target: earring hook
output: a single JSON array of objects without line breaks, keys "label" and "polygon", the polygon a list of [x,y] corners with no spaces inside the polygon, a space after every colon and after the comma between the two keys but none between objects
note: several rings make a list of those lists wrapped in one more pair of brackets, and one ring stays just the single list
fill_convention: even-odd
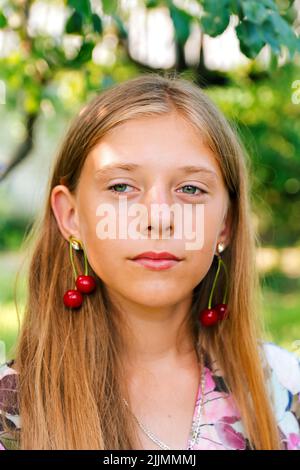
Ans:
[{"label": "earring hook", "polygon": [[69,250],[70,258],[73,270],[75,280],[76,282],[77,277],[77,273],[74,262],[73,255],[72,247],[76,250],[82,250],[84,255],[84,275],[87,275],[88,273],[87,259],[85,251],[82,242],[78,239],[74,237],[71,235],[69,238],[70,245],[69,246]]}]

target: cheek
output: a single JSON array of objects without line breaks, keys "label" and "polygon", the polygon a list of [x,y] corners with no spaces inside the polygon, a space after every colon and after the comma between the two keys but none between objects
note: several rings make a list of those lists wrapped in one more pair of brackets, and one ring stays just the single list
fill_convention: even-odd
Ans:
[{"label": "cheek", "polygon": [[206,275],[209,270],[213,260],[214,252],[210,247],[206,249],[205,246],[200,250],[196,250],[188,253],[186,260],[186,275],[188,278],[191,288],[194,289],[203,279]]},{"label": "cheek", "polygon": [[200,256],[202,252],[204,257],[209,256],[213,256],[218,238],[222,225],[224,210],[224,199],[217,197],[204,204],[199,204],[193,208],[192,218],[184,218],[183,231],[184,246],[188,254]]},{"label": "cheek", "polygon": [[[195,249],[186,249],[185,253],[187,270],[189,279],[194,288],[205,276],[209,270],[213,260],[217,242],[223,219],[223,205],[221,200],[215,200],[210,203],[204,205],[204,210],[203,215],[201,218],[201,223],[197,222],[193,219],[193,232],[198,233],[197,240],[199,243]],[[185,239],[185,248],[189,240]],[[201,231],[201,236],[200,238],[199,231]],[[201,241],[202,245],[198,248]]]},{"label": "cheek", "polygon": [[126,278],[126,273],[124,268],[125,258],[123,244],[118,240],[99,240],[96,236],[95,240],[89,239],[88,261],[97,275],[104,283],[109,284],[120,281],[125,282]]}]

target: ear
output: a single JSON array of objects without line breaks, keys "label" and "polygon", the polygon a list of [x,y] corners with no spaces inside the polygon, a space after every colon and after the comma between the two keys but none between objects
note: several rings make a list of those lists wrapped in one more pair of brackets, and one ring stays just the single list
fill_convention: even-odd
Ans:
[{"label": "ear", "polygon": [[78,216],[76,206],[76,202],[74,196],[70,192],[66,185],[57,185],[52,189],[51,196],[51,206],[58,225],[60,231],[65,239],[68,241],[70,234],[77,238],[80,238],[80,233],[79,229]]},{"label": "ear", "polygon": [[224,245],[225,249],[230,242],[232,226],[232,208],[230,204],[229,204],[222,223],[218,238],[218,243],[222,243]]}]

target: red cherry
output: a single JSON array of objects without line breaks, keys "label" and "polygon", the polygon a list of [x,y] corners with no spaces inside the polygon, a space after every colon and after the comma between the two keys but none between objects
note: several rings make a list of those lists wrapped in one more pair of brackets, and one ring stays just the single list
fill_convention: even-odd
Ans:
[{"label": "red cherry", "polygon": [[228,315],[228,308],[227,304],[218,304],[218,305],[214,307],[218,314],[220,320],[221,320],[225,319]]},{"label": "red cherry", "polygon": [[217,311],[215,309],[211,308],[212,309],[206,309],[201,312],[199,316],[199,319],[202,325],[205,326],[210,326],[214,325],[218,322],[219,318]]},{"label": "red cherry", "polygon": [[64,295],[63,300],[66,307],[73,308],[77,308],[81,306],[83,299],[83,298],[81,294],[78,290],[68,290]]},{"label": "red cherry", "polygon": [[87,275],[79,275],[76,280],[76,286],[79,291],[83,293],[88,294],[92,292],[95,289],[96,285],[95,279],[91,276]]}]

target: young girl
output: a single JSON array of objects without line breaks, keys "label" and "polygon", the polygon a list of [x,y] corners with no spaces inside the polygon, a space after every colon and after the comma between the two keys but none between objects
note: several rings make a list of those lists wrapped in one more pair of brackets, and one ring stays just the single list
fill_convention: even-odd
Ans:
[{"label": "young girl", "polygon": [[[247,159],[238,138],[222,114],[194,83],[179,77],[155,74],[147,74],[114,86],[95,97],[77,116],[65,138],[54,166],[44,210],[31,234],[34,241],[30,265],[26,311],[14,358],[2,365],[0,370],[1,448],[29,449],[300,449],[299,413],[300,371],[298,356],[263,340],[263,324],[259,307],[258,277],[255,268],[255,237],[251,221]],[[198,242],[192,248],[187,217],[177,217],[179,212],[192,215],[192,231]],[[164,208],[155,219],[151,212],[156,205]],[[135,225],[120,234],[125,221]],[[167,211],[173,204],[178,212]]]}]

